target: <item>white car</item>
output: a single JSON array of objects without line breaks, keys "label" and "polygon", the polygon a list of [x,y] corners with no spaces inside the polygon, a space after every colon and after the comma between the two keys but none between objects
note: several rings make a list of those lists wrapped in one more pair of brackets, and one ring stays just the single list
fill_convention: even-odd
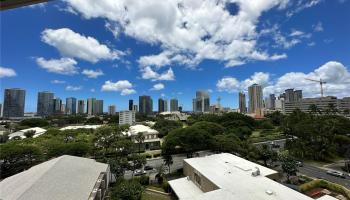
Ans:
[{"label": "white car", "polygon": [[344,173],[333,170],[328,170],[326,173],[330,175],[331,175],[342,178],[346,178],[345,174]]}]

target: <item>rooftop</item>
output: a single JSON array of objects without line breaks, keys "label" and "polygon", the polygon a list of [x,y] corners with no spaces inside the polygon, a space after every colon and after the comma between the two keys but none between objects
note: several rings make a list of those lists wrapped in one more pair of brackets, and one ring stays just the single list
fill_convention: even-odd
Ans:
[{"label": "rooftop", "polygon": [[136,125],[130,126],[128,131],[127,132],[123,132],[124,135],[133,136],[137,135],[140,131],[141,132],[145,134],[158,134],[158,131],[155,130],[147,126],[140,124]]},{"label": "rooftop", "polygon": [[[228,153],[223,153],[204,157],[194,158],[183,160],[218,187],[219,189],[204,193],[201,189],[193,189],[194,186],[198,188],[194,183],[186,178],[183,178],[179,180],[169,181],[169,183],[179,198],[181,200],[188,200],[192,199],[199,200],[229,200],[234,199],[257,200],[255,199],[264,200],[312,200],[312,198],[308,197],[285,186],[265,176],[276,174],[278,172]],[[252,172],[256,170],[257,167],[260,171],[260,176],[252,176]]]},{"label": "rooftop", "polygon": [[34,138],[39,136],[45,133],[46,131],[47,130],[39,127],[34,127],[32,128],[24,129],[10,134],[9,137],[9,139],[13,139],[11,138],[18,136],[22,138],[22,139],[27,137],[24,134],[29,131],[35,131],[34,135],[33,136]]},{"label": "rooftop", "polygon": [[25,171],[7,178],[0,182],[0,199],[8,200],[12,199],[23,200],[59,200],[64,199],[68,200],[71,199],[73,200],[88,199],[101,172],[106,172],[108,169],[108,165],[103,163],[96,162],[95,160],[84,158],[64,155],[64,156],[59,157],[37,165]]},{"label": "rooftop", "polygon": [[68,126],[60,129],[61,131],[65,130],[69,130],[82,129],[96,129],[102,126],[103,125],[77,125],[73,126]]}]

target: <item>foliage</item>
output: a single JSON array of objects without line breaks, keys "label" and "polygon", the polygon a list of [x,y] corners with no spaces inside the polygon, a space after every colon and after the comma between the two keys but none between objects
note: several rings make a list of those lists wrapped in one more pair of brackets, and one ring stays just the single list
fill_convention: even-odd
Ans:
[{"label": "foliage", "polygon": [[98,117],[90,117],[92,118],[88,118],[85,123],[86,124],[94,124],[92,125],[97,124],[103,124],[103,121]]},{"label": "foliage", "polygon": [[289,180],[289,177],[293,175],[296,175],[297,170],[298,172],[298,167],[296,162],[291,156],[286,153],[283,153],[279,155],[279,160],[281,163],[281,165],[283,172],[287,174],[287,180]]},{"label": "foliage", "polygon": [[173,159],[172,155],[168,154],[164,154],[163,157],[164,164],[168,166],[169,174],[171,171],[170,167],[173,163]]},{"label": "foliage", "polygon": [[124,180],[117,184],[117,186],[112,189],[112,199],[119,200],[140,200],[143,192],[144,191],[144,187],[137,181],[133,180]]},{"label": "foliage", "polygon": [[204,130],[208,132],[210,134],[214,136],[215,135],[219,135],[224,133],[225,132],[225,128],[219,124],[217,123],[212,122],[200,121],[201,122],[197,122],[190,127],[192,127]]},{"label": "foliage", "polygon": [[306,192],[316,188],[324,188],[329,190],[332,191],[340,193],[346,197],[346,198],[350,199],[350,190],[347,189],[343,186],[321,179],[316,179],[312,181],[299,186],[300,191],[305,193]]},{"label": "foliage", "polygon": [[9,133],[8,132],[4,132],[6,133],[0,134],[0,143],[6,143],[8,141],[9,137]]},{"label": "foliage", "polygon": [[144,137],[143,132],[138,132],[138,133],[135,137],[136,142],[137,140],[138,146],[138,151],[140,154],[141,150],[141,147],[145,139],[145,135]]},{"label": "foliage", "polygon": [[20,126],[33,127],[44,127],[49,125],[49,122],[47,120],[38,118],[32,118],[30,119],[26,119],[22,120],[19,124]]},{"label": "foliage", "polygon": [[36,131],[34,130],[28,130],[30,131],[26,131],[24,134],[25,137],[27,138],[31,138],[35,135]]},{"label": "foliage", "polygon": [[41,150],[37,147],[33,145],[31,145],[23,144],[18,141],[12,141],[7,143],[0,146],[1,148],[0,160],[2,160],[1,169],[1,178],[4,178],[15,174],[27,169],[41,161],[43,156]]},{"label": "foliage", "polygon": [[259,158],[264,161],[264,166],[267,166],[267,162],[270,161],[272,162],[277,160],[277,153],[271,149],[268,145],[264,144],[259,148]]},{"label": "foliage", "polygon": [[143,175],[139,177],[135,177],[132,179],[138,182],[142,185],[146,186],[149,185],[149,181],[150,177],[145,175]]},{"label": "foliage", "polygon": [[280,111],[277,111],[266,115],[265,117],[269,119],[274,126],[278,126],[282,125],[283,122],[285,117]]},{"label": "foliage", "polygon": [[175,129],[180,128],[182,127],[182,123],[177,121],[167,120],[162,118],[158,118],[153,128],[159,132],[159,137],[163,137],[167,135],[170,131]]}]

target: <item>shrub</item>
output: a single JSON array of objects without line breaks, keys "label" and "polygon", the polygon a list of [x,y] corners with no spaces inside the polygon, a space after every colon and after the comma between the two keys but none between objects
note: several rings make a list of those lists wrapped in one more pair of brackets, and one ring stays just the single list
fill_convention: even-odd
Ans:
[{"label": "shrub", "polygon": [[320,179],[317,179],[310,182],[304,184],[299,187],[300,191],[302,192],[306,192],[318,187],[323,188],[325,188],[335,192],[339,193],[343,195],[347,198],[350,198],[350,190],[347,189],[343,186]]},{"label": "shrub", "polygon": [[168,182],[166,181],[165,180],[162,184],[162,187],[164,191],[168,193],[170,190],[170,186]]},{"label": "shrub", "polygon": [[153,155],[154,159],[155,158],[160,156],[162,154],[160,153],[156,153],[154,154]]}]

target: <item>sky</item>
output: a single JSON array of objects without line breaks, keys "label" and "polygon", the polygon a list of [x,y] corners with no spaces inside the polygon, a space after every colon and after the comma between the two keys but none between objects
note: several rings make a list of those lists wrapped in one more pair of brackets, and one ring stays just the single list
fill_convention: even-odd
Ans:
[{"label": "sky", "polygon": [[340,97],[350,96],[350,0],[257,0],[253,1],[239,0],[149,0],[145,1],[133,0],[55,0],[50,2],[5,11],[1,11],[0,102],[2,101],[5,88],[22,88],[26,90],[26,112],[36,111],[37,95],[38,91],[50,91],[62,99],[72,96],[82,100],[91,97],[104,100],[105,112],[108,105],[116,105],[118,111],[127,109],[128,99],[134,99],[138,104],[138,95],[152,95],[155,110],[157,110],[157,99],[161,97],[166,99],[177,98],[185,110],[192,110],[192,100],[197,90],[209,90],[212,104],[216,104],[216,98],[221,97],[221,105],[227,107],[238,108],[238,91],[247,92],[248,87],[254,83],[261,84],[264,88],[264,96],[274,93],[278,95],[288,88],[302,89],[305,97],[320,97],[320,84],[305,79],[321,79],[327,82],[324,87],[325,94]]}]

